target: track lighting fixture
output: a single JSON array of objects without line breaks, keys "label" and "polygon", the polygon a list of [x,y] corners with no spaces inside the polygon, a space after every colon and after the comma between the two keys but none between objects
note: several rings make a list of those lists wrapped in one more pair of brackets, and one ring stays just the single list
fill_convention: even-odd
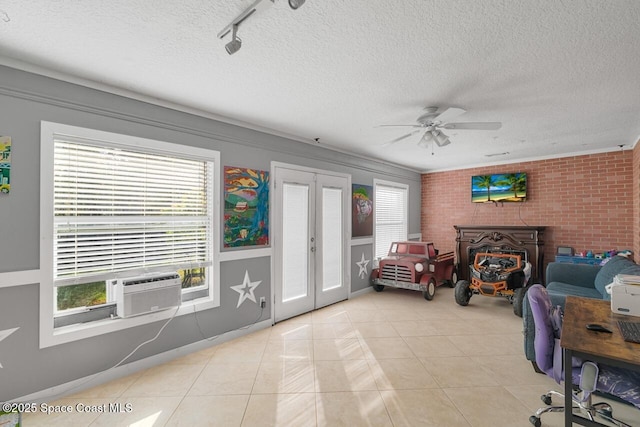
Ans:
[{"label": "track lighting fixture", "polygon": [[242,40],[238,37],[237,36],[237,32],[238,26],[236,23],[232,28],[232,40],[228,43],[226,44],[225,48],[228,54],[231,55],[235,53],[241,48],[242,44]]},{"label": "track lighting fixture", "polygon": [[218,33],[217,37],[220,39],[224,38],[227,34],[232,33],[232,39],[225,47],[226,51],[231,55],[238,51],[241,48],[242,42],[236,35],[239,25],[251,16],[261,12],[267,8],[273,5],[275,0],[256,0],[254,3],[237,16],[225,27]]},{"label": "track lighting fixture", "polygon": [[288,0],[289,5],[291,8],[291,9],[295,10],[297,9],[304,4],[306,0]]},{"label": "track lighting fixture", "polygon": [[[273,5],[276,0],[255,0],[251,6],[250,6],[241,13],[219,32],[217,36],[220,39],[224,38],[227,34],[232,33],[232,40],[226,44],[225,48],[228,54],[231,55],[238,51],[241,47],[242,43],[241,39],[236,36],[239,25],[251,16],[259,13]],[[295,10],[304,4],[306,0],[288,0],[289,6]]]}]

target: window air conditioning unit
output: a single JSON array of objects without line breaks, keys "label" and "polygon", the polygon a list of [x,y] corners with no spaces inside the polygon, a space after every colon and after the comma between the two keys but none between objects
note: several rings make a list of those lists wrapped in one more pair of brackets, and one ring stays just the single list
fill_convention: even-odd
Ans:
[{"label": "window air conditioning unit", "polygon": [[178,307],[181,303],[181,280],[179,275],[174,272],[149,275],[145,275],[119,279],[115,280],[116,292],[116,303],[117,315],[122,318],[132,317],[157,311]]}]

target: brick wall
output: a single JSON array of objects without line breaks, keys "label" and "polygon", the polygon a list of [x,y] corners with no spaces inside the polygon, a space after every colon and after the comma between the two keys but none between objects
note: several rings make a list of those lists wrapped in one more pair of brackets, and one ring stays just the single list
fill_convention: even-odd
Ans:
[{"label": "brick wall", "polygon": [[634,197],[633,202],[633,223],[632,227],[633,233],[633,247],[636,262],[640,262],[640,143],[636,143],[633,153],[633,180],[632,189]]},{"label": "brick wall", "polygon": [[[441,252],[455,250],[455,225],[517,225],[546,226],[544,255],[545,263],[553,261],[557,246],[571,246],[577,251],[590,250],[600,252],[611,249],[634,249],[635,254],[640,253],[640,149],[623,151],[468,169],[422,174],[421,230],[423,239],[433,241]],[[471,203],[471,176],[514,172],[525,172],[527,176],[527,201],[523,203],[485,204]]]}]

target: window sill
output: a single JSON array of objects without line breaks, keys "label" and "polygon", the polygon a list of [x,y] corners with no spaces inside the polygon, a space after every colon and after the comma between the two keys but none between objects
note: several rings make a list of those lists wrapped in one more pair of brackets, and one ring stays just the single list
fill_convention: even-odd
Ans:
[{"label": "window sill", "polygon": [[127,318],[113,318],[53,328],[53,320],[48,328],[41,328],[40,335],[40,348],[50,347],[83,339],[96,337],[101,335],[168,319],[175,315],[175,317],[213,308],[218,307],[220,303],[215,303],[211,298],[183,302],[177,310],[175,308],[138,316]]}]

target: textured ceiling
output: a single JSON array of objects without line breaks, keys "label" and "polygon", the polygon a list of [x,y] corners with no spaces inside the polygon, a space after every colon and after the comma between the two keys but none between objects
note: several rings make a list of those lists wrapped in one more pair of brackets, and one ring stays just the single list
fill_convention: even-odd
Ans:
[{"label": "textured ceiling", "polygon": [[[274,6],[244,21],[237,32],[243,42],[241,50],[230,57],[223,48],[230,38],[218,39],[217,34],[254,0],[183,0],[179,1],[117,0],[0,0],[0,63],[104,87],[112,87],[151,99],[276,132],[310,144],[318,137],[320,145],[379,159],[423,172],[540,158],[632,148],[640,136],[640,0],[354,0],[309,0],[296,11],[290,9],[286,0],[276,0]],[[453,121],[502,121],[503,127],[496,131],[446,130],[452,142],[446,147],[419,148],[420,133],[389,146],[383,144],[408,132],[406,128],[379,128],[381,124],[413,124],[425,106],[464,108],[467,112]]]}]

